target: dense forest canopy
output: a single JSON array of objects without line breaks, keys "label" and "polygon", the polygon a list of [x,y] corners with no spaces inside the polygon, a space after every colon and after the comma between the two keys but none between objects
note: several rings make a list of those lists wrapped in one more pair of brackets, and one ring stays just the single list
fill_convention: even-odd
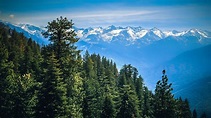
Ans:
[{"label": "dense forest canopy", "polygon": [[[85,118],[154,118],[197,118],[197,111],[195,110],[191,113],[188,100],[180,98],[175,99],[171,91],[173,90],[166,74],[165,70],[163,70],[161,80],[157,82],[156,87],[154,92],[150,91],[144,83],[143,79],[136,68],[129,64],[124,66],[118,71],[115,62],[99,55],[100,54],[90,54],[87,50],[84,55],[81,55],[75,44],[78,40],[75,33],[72,29],[73,23],[66,18],[61,17],[48,23],[47,30],[43,35],[49,38],[50,44],[45,46],[41,47],[31,39],[27,39],[22,33],[18,33],[1,23],[0,26],[0,118],[26,118],[30,117],[45,118],[49,117],[52,118],[56,117]],[[205,113],[201,115],[201,118],[207,118]]]}]

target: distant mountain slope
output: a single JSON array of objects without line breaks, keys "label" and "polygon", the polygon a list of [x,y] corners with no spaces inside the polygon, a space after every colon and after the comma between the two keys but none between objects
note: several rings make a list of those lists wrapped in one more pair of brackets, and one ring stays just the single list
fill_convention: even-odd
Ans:
[{"label": "distant mountain slope", "polygon": [[[16,30],[17,32],[22,33],[28,38],[31,38],[39,44],[41,45],[45,45],[49,43],[49,41],[45,38],[43,37],[42,33],[46,31],[45,30],[44,28],[40,28],[40,27],[28,24],[14,24],[7,22],[3,22],[4,24],[8,26],[12,29]],[[2,22],[1,20],[0,22]]]},{"label": "distant mountain slope", "polygon": [[[172,75],[177,76],[179,76],[176,78],[184,80],[187,82],[189,82],[186,80],[192,81],[196,80],[196,79],[208,76],[211,76],[211,52],[211,45],[207,45],[207,46],[196,49],[191,50],[183,53],[177,56],[171,60],[166,63],[167,66]],[[191,79],[184,79],[184,77],[188,77],[187,76],[191,77]]]},{"label": "distant mountain slope", "polygon": [[[188,98],[193,109],[194,108],[195,108],[201,113],[205,111],[211,118],[211,93],[210,95],[211,87],[211,45],[207,46],[185,52],[177,56],[171,60],[163,64],[164,66],[165,64],[165,69],[167,70],[168,76],[171,82],[173,82],[174,93],[176,97],[182,96],[184,98]],[[162,67],[158,68],[156,69],[158,70],[162,69]]]},{"label": "distant mountain slope", "polygon": [[190,82],[182,87],[181,85],[180,89],[181,90],[176,93],[175,92],[176,97],[181,96],[184,98],[188,98],[189,101],[191,106],[191,110],[196,109],[198,113],[198,116],[204,112],[207,114],[207,118],[210,118],[211,116],[211,93],[210,95],[211,87],[211,76],[206,76],[202,78],[198,78],[197,80]]}]

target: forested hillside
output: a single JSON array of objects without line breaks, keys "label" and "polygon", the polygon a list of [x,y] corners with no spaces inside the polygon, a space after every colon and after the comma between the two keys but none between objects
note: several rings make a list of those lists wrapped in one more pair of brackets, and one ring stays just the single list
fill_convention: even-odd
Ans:
[{"label": "forested hillside", "polygon": [[[73,23],[66,18],[61,17],[48,23],[47,28],[48,30],[43,35],[49,38],[50,44],[42,47],[35,43],[32,39],[28,39],[22,34],[12,30],[3,24],[0,24],[0,118],[27,118],[31,117],[42,118],[66,117],[71,118],[138,118],[188,118],[195,117],[197,110],[191,113],[189,103],[187,99],[175,98],[172,92],[173,88],[171,83],[168,83],[168,78],[164,69],[161,74],[161,80],[157,82],[156,87],[154,92],[150,91],[144,84],[143,79],[136,68],[129,64],[124,66],[118,71],[116,67],[116,63],[106,57],[102,57],[98,54],[89,54],[88,50],[84,55],[81,55],[75,44],[78,40],[75,33],[72,29]],[[206,113],[201,117],[206,118]]]}]

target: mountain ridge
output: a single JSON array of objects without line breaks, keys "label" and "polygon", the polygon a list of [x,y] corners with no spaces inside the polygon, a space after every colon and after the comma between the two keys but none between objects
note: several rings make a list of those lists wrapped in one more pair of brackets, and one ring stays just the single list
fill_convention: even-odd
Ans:
[{"label": "mountain ridge", "polygon": [[[179,39],[182,37],[188,37],[192,36],[193,37],[197,37],[199,42],[204,39],[209,38],[211,38],[211,32],[209,31],[197,29],[191,29],[184,31],[170,30],[172,31],[163,31],[155,27],[150,29],[146,29],[139,26],[137,27],[130,27],[132,26],[123,27],[111,25],[112,26],[104,27],[106,28],[101,27],[97,27],[81,28],[73,27],[79,39],[89,42],[96,42],[101,41],[108,42],[108,43],[113,41],[114,42],[121,40],[121,41],[124,40],[125,41],[127,45],[143,45],[148,45],[160,40],[165,39],[168,37],[174,37]],[[42,36],[42,33],[46,31],[46,29],[42,27],[35,26],[30,24],[13,24],[8,22],[0,21],[7,25],[11,28],[23,33],[24,33],[25,36],[29,38],[33,38],[36,42],[42,45],[45,45],[49,43],[47,39]]]},{"label": "mountain ridge", "polygon": [[104,41],[111,42],[109,41],[123,40],[123,39],[128,41],[132,43],[130,44],[135,44],[132,42],[139,41],[140,43],[140,40],[142,44],[150,44],[156,41],[164,39],[170,36],[173,37],[184,37],[191,36],[196,37],[200,39],[209,38],[211,38],[210,32],[208,31],[196,29],[192,29],[184,31],[178,31],[174,30],[170,31],[161,31],[160,29],[153,27],[155,28],[149,29],[145,29],[141,27],[116,27],[112,25],[105,28],[100,27],[92,28],[76,28],[76,34],[78,34],[78,38],[82,39],[83,40],[89,39],[91,37],[99,39],[101,39]]}]

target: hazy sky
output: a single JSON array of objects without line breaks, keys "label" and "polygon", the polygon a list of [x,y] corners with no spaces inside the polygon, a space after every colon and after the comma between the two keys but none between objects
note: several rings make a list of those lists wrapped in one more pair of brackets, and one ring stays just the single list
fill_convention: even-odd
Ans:
[{"label": "hazy sky", "polygon": [[47,22],[51,21],[56,18],[62,16],[72,19],[76,27],[95,27],[100,26],[105,27],[110,25],[123,26],[140,26],[146,28],[151,28],[155,27],[166,30],[176,29],[177,30],[181,30],[193,28],[205,29],[211,31],[211,0],[102,0],[104,1],[98,0],[0,0],[0,19],[6,21],[17,23],[28,23],[40,26],[46,26]]}]

